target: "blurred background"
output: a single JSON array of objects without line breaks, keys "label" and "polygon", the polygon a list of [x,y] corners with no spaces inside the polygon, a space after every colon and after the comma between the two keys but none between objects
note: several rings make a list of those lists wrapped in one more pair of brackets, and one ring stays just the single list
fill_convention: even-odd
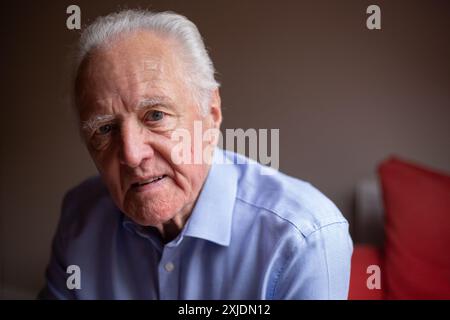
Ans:
[{"label": "blurred background", "polygon": [[[326,1],[322,0],[292,1],[161,0],[135,1],[1,1],[2,59],[2,94],[0,148],[0,298],[34,298],[44,281],[44,271],[49,258],[51,241],[59,216],[62,197],[66,191],[96,171],[78,136],[76,120],[68,102],[71,48],[79,36],[79,31],[66,29],[66,8],[73,3],[81,7],[81,25],[91,22],[95,17],[125,8],[149,8],[157,11],[170,10],[185,15],[197,25],[204,38],[217,71],[221,87],[224,120],[222,128],[280,128],[280,171],[311,182],[336,203],[350,223],[354,242],[365,242],[355,229],[355,190],[361,181],[374,179],[379,162],[393,154],[448,172],[450,165],[450,1]],[[375,3],[381,7],[381,30],[367,30],[366,25],[366,7]]]}]

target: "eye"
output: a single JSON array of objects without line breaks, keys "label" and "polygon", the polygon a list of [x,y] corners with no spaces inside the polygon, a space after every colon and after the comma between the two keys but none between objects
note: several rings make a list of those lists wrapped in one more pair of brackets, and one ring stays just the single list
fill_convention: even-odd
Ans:
[{"label": "eye", "polygon": [[145,119],[147,121],[159,121],[163,119],[164,117],[164,112],[155,110],[146,114]]},{"label": "eye", "polygon": [[107,125],[103,125],[98,128],[95,132],[95,134],[100,135],[105,135],[112,131],[112,125],[110,124],[105,124]]}]

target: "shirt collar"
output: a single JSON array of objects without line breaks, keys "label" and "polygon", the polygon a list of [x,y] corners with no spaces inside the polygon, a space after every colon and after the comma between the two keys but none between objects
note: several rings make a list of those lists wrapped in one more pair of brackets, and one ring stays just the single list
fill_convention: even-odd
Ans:
[{"label": "shirt collar", "polygon": [[228,246],[231,239],[231,233],[233,212],[237,189],[238,172],[230,160],[226,158],[224,150],[216,148],[214,154],[212,164],[205,182],[192,213],[186,225],[184,235],[208,240],[223,246]]},{"label": "shirt collar", "polygon": [[[212,163],[208,174],[195,206],[185,226],[178,237],[173,242],[179,243],[184,236],[194,237],[207,240],[223,246],[228,246],[231,239],[231,234],[233,210],[237,191],[238,172],[232,164],[234,161],[227,158],[223,149],[216,148],[214,152]],[[123,215],[123,226],[130,231],[136,232],[141,236],[154,240],[143,228],[135,223],[125,215]]]}]

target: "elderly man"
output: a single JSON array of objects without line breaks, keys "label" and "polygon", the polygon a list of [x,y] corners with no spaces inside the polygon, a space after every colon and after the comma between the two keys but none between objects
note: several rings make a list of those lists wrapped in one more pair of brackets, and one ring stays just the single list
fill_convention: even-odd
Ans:
[{"label": "elderly man", "polygon": [[[147,11],[128,10],[97,19],[81,35],[74,91],[81,132],[87,147],[100,175],[84,182],[69,192],[64,199],[61,218],[53,243],[46,285],[40,297],[63,299],[347,299],[352,246],[347,223],[333,203],[309,184],[279,173],[261,174],[261,165],[246,161],[239,155],[217,148],[213,139],[202,141],[201,152],[212,156],[213,162],[189,163],[175,161],[172,151],[176,144],[172,134],[181,129],[193,133],[195,121],[202,123],[202,130],[219,129],[222,120],[221,103],[213,66],[195,25],[184,17],[173,13],[154,13]],[[78,285],[70,285],[73,276],[77,276]],[[223,163],[220,158],[229,159],[228,163]]]}]

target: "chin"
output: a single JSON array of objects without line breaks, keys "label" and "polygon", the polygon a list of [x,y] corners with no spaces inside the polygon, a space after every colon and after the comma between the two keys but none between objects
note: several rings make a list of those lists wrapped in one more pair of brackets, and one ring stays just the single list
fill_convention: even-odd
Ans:
[{"label": "chin", "polygon": [[174,218],[179,210],[178,206],[174,206],[174,204],[169,204],[161,205],[161,203],[154,204],[152,203],[148,203],[141,206],[132,205],[130,206],[126,206],[124,211],[128,217],[138,224],[144,226],[156,226],[161,225],[165,223]]}]

